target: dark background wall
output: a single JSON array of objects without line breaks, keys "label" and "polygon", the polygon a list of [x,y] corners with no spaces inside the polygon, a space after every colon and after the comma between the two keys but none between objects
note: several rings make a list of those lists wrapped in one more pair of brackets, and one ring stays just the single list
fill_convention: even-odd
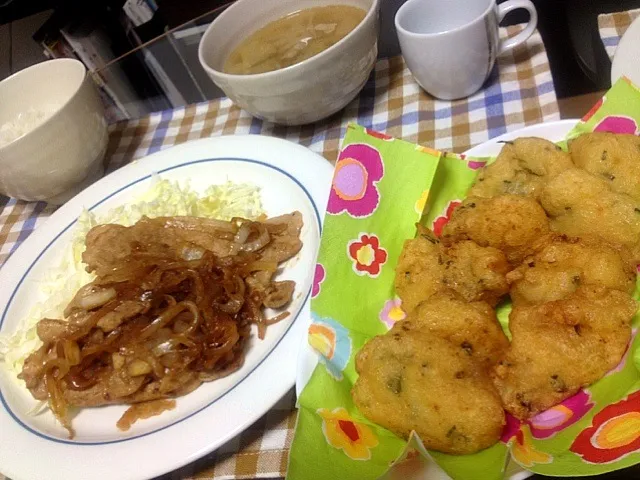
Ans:
[{"label": "dark background wall", "polygon": [[[609,87],[610,63],[598,34],[597,17],[599,13],[611,12],[640,7],[640,0],[532,0],[538,10],[539,18],[538,27],[544,40],[550,62],[557,94],[561,98],[604,89]],[[7,50],[7,25],[34,14],[48,10],[73,12],[104,8],[116,11],[120,9],[125,0],[0,0],[0,63]],[[177,26],[230,1],[226,0],[156,0],[162,20],[169,28]],[[380,52],[383,56],[399,54],[397,38],[393,29],[393,16],[404,0],[382,0],[381,20],[382,24]],[[514,12],[506,17],[504,24],[526,22],[526,13]],[[33,45],[13,45],[13,50],[33,51]],[[21,27],[19,42],[27,42],[25,27]]]}]

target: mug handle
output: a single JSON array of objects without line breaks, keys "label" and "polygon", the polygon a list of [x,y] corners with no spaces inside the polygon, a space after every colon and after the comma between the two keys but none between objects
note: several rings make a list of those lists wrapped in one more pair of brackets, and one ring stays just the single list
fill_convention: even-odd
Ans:
[{"label": "mug handle", "polygon": [[534,31],[537,25],[538,18],[536,9],[533,3],[529,0],[510,0],[499,5],[498,6],[498,22],[502,21],[506,14],[513,10],[521,8],[526,9],[530,15],[529,21],[523,30],[514,36],[505,40],[500,42],[500,45],[498,55],[510,50],[528,39]]}]

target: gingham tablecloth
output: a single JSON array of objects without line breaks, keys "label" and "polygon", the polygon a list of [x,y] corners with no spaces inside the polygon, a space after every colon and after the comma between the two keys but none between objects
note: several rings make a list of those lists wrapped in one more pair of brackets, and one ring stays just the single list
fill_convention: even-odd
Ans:
[{"label": "gingham tablecloth", "polygon": [[[135,159],[189,140],[220,135],[253,133],[281,137],[306,146],[334,163],[348,122],[356,122],[367,127],[438,149],[460,152],[496,136],[528,125],[560,119],[547,56],[540,35],[536,32],[525,44],[499,58],[496,68],[484,88],[469,98],[452,102],[435,100],[420,90],[401,57],[380,60],[361,94],[341,112],[324,121],[301,127],[285,127],[261,122],[236,107],[227,98],[153,114],[137,120],[120,122],[110,126],[110,140],[106,158],[107,170],[112,171]],[[295,426],[294,395],[293,390],[267,414],[242,434],[210,455],[184,468],[166,475],[163,479],[192,479],[271,478],[285,476],[288,450]],[[0,196],[0,266],[28,235],[56,210],[43,203],[27,203]],[[521,28],[516,26],[503,31],[502,35],[513,34]]]},{"label": "gingham tablecloth", "polygon": [[640,9],[598,15],[598,21],[599,33],[609,58],[612,60],[616,49],[621,38],[631,23],[638,17],[640,17]]}]

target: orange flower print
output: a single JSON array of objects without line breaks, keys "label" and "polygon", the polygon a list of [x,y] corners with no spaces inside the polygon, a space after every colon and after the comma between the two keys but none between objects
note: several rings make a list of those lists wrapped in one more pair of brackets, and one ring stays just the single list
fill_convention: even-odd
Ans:
[{"label": "orange flower print", "polygon": [[640,451],[640,390],[630,395],[625,399],[607,406],[594,416],[591,426],[582,431],[576,438],[570,448],[571,451],[579,455],[587,462],[598,464],[610,463],[618,460],[634,452]]},{"label": "orange flower print", "polygon": [[375,278],[380,274],[381,269],[387,258],[387,250],[381,247],[377,236],[373,234],[360,233],[359,239],[348,242],[347,247],[347,253],[353,263],[353,269],[356,274],[361,276],[366,275]]},{"label": "orange flower print", "polygon": [[460,200],[453,200],[446,206],[442,214],[433,221],[432,230],[437,237],[441,236],[443,228],[449,221],[452,215],[454,210],[462,203]]},{"label": "orange flower print", "polygon": [[393,137],[384,133],[376,131],[371,129],[365,128],[365,133],[375,138],[387,141],[389,141],[393,140]]},{"label": "orange flower print", "polygon": [[419,215],[422,215],[426,205],[428,198],[429,193],[429,189],[425,189],[421,194],[417,201],[415,202],[414,207],[415,212]]},{"label": "orange flower print", "polygon": [[350,458],[354,460],[369,460],[371,457],[370,449],[376,447],[379,443],[377,437],[368,426],[357,422],[352,419],[344,408],[339,407],[333,410],[321,408],[316,411],[323,418],[322,430],[326,440],[332,447],[340,449]]},{"label": "orange flower print", "polygon": [[581,120],[582,122],[586,122],[593,117],[593,116],[602,106],[606,100],[606,96],[603,96],[602,98],[598,100],[588,112],[583,116]]},{"label": "orange flower print", "polygon": [[320,354],[319,361],[324,364],[328,372],[335,380],[340,381],[343,379],[343,372],[349,361],[351,354],[351,341],[348,330],[338,322],[332,319],[324,317],[320,317],[312,311],[312,323],[309,327],[308,332],[308,343]]},{"label": "orange flower print", "polygon": [[439,151],[429,147],[427,147],[420,145],[416,145],[415,150],[425,153],[435,156],[440,157],[441,153]]},{"label": "orange flower print", "polygon": [[511,445],[511,452],[512,456],[517,463],[524,467],[531,467],[537,464],[547,464],[552,462],[553,458],[550,454],[537,450],[532,443],[531,434],[527,425],[523,425],[521,429],[516,433],[515,438]]},{"label": "orange flower print", "polygon": [[377,185],[384,175],[384,165],[380,153],[374,148],[368,145],[360,144],[351,144],[341,151],[336,165],[327,207],[327,213],[334,215],[339,215],[345,212],[353,218],[362,218],[370,216],[378,207],[380,200],[380,193]]}]

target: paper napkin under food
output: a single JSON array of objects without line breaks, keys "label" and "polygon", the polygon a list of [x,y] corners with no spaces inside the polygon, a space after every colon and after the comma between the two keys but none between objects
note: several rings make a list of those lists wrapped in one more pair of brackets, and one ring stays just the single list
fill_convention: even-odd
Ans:
[{"label": "paper napkin under food", "polygon": [[[636,336],[640,316],[634,318],[632,343],[619,366],[601,380],[554,407],[523,423],[509,416],[500,442],[474,455],[454,456],[425,450],[417,436],[407,442],[366,419],[355,406],[349,393],[356,378],[354,356],[367,340],[386,331],[405,316],[394,293],[394,269],[405,238],[414,238],[417,219],[438,233],[474,181],[480,168],[494,159],[473,158],[433,151],[351,125],[348,129],[336,166],[312,292],[312,322],[308,337],[310,345],[318,351],[320,360],[299,399],[299,418],[289,460],[288,480],[401,478],[405,480],[443,470],[454,479],[500,480],[523,468],[546,476],[595,475],[640,463],[640,369],[640,341]],[[621,78],[569,134],[567,139],[589,131],[610,131],[640,134],[640,90]],[[510,308],[507,304],[498,314],[505,321]],[[640,298],[638,287],[634,297]]]}]

